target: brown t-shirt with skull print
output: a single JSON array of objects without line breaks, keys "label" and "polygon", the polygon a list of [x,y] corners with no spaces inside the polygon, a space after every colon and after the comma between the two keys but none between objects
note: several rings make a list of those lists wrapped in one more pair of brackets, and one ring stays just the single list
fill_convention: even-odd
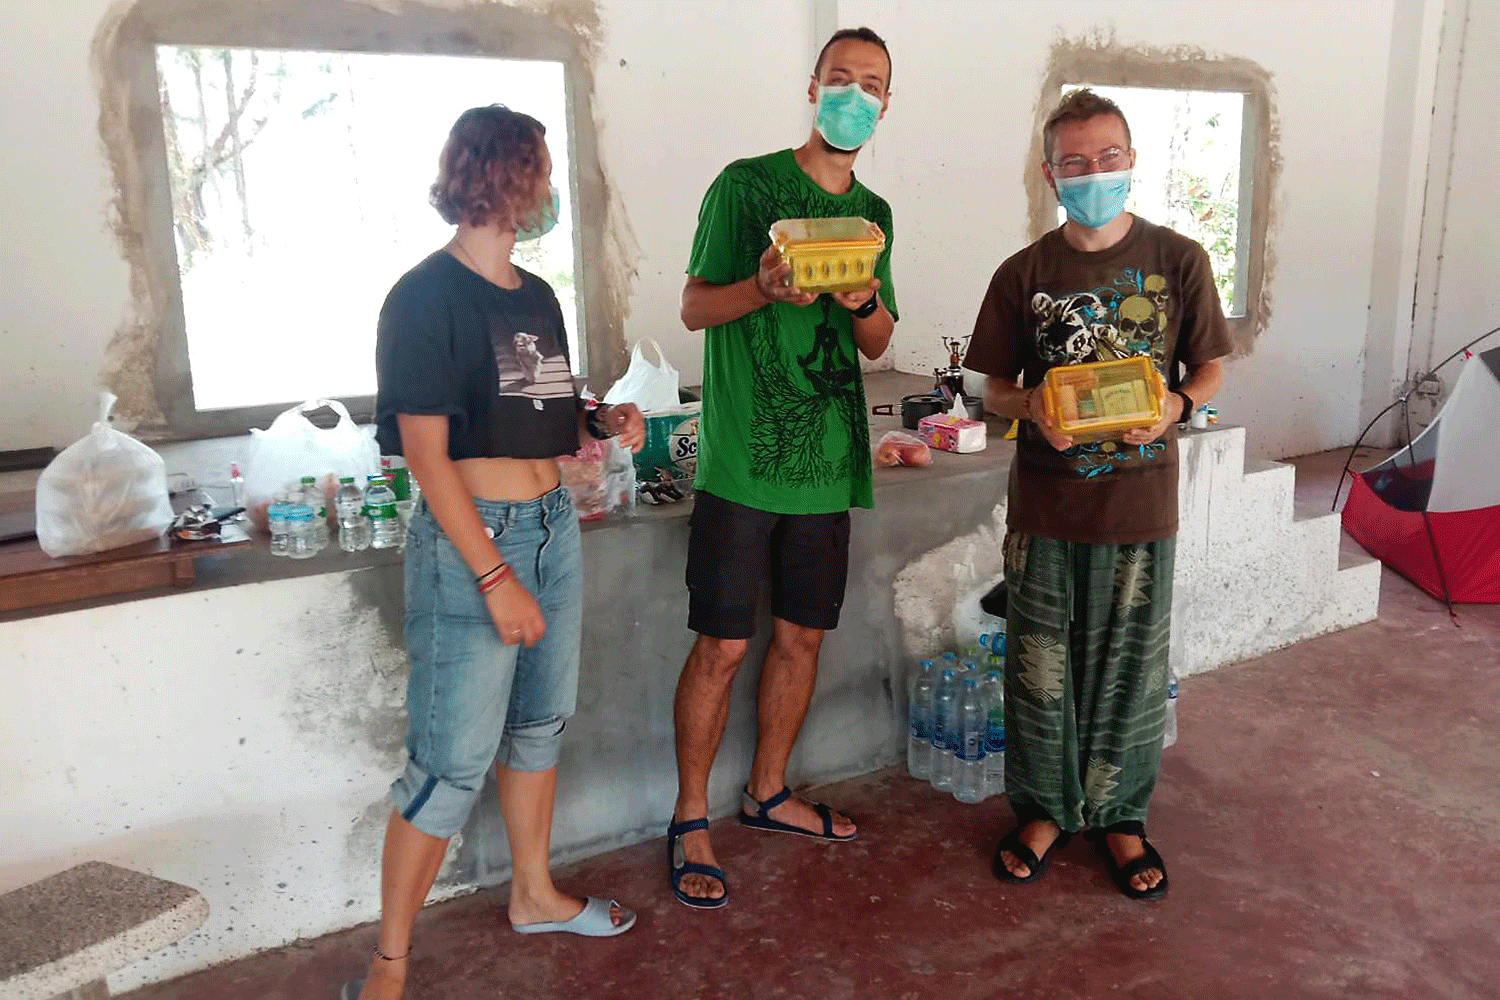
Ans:
[{"label": "brown t-shirt with skull print", "polygon": [[[1179,384],[1180,367],[1195,368],[1231,353],[1231,343],[1207,253],[1196,241],[1136,217],[1126,237],[1113,247],[1098,252],[1082,252],[1068,245],[1059,227],[1008,259],[996,270],[980,307],[965,363],[969,369],[1034,387],[1053,366],[1148,355],[1173,389]],[[1077,444],[1059,453],[1030,422],[1023,422],[1010,478],[1008,524],[1012,530],[1064,541],[1125,544],[1173,537],[1178,525],[1176,425],[1151,445],[1131,446],[1118,441]]]}]

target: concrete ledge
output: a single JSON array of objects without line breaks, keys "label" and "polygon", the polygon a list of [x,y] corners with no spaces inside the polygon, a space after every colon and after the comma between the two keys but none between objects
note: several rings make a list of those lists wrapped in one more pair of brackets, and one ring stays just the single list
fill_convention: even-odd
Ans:
[{"label": "concrete ledge", "polygon": [[0,992],[9,1000],[45,1000],[100,981],[112,973],[182,938],[205,922],[209,914],[208,902],[194,889],[101,862],[89,862],[0,896],[0,939],[7,943],[0,957]]}]

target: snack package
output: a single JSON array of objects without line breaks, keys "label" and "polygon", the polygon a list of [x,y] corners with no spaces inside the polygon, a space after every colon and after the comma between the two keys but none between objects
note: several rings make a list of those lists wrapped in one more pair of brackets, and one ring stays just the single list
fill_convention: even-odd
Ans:
[{"label": "snack package", "polygon": [[876,467],[924,467],[931,464],[932,458],[929,446],[919,438],[904,431],[889,431],[880,438],[874,453],[874,463]]}]

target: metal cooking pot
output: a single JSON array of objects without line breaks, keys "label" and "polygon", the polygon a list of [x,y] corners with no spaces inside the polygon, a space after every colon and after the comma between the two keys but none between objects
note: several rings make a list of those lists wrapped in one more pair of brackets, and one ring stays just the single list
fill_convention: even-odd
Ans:
[{"label": "metal cooking pot", "polygon": [[[900,404],[902,425],[907,429],[914,430],[918,428],[920,420],[925,417],[947,412],[951,407],[950,401],[939,393],[921,393],[904,396]],[[983,419],[983,402],[977,397],[965,396],[964,400],[969,416],[973,419]],[[882,404],[872,408],[872,415],[895,416],[895,404]]]}]

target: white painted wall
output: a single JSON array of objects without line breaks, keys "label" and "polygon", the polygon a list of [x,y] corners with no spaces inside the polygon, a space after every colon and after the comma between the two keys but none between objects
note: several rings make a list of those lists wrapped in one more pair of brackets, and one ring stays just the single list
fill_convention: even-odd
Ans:
[{"label": "white painted wall", "polygon": [[[983,284],[999,260],[1025,242],[1026,201],[1021,178],[1042,73],[1053,39],[1110,36],[1126,44],[1183,45],[1254,60],[1272,73],[1284,166],[1278,191],[1271,323],[1252,357],[1236,363],[1219,405],[1226,418],[1251,427],[1251,454],[1291,454],[1347,442],[1356,433],[1371,281],[1382,256],[1401,252],[1374,239],[1384,213],[1406,212],[1411,198],[1377,199],[1378,172],[1368,161],[1384,137],[1393,0],[1366,6],[1352,19],[1345,3],[1282,1],[1206,5],[1182,0],[1132,6],[1089,0],[1065,4],[868,0],[772,0],[747,8],[730,0],[601,0],[607,37],[596,78],[605,167],[622,196],[640,253],[626,337],[657,336],[690,383],[700,376],[700,340],[679,327],[678,300],[699,198],[715,172],[730,160],[796,143],[805,135],[810,113],[802,95],[819,20],[870,25],[888,36],[895,52],[895,101],[858,172],[893,203],[897,216],[896,275],[905,316],[891,353],[898,367],[922,371],[937,361],[939,334],[967,332]],[[0,403],[0,449],[70,442],[86,427],[108,338],[132,313],[127,273],[106,222],[110,178],[99,145],[89,47],[108,0],[79,0],[59,15],[12,3],[0,11],[0,220],[0,331],[7,361]],[[1454,169],[1455,205],[1445,230],[1439,340],[1473,328],[1479,311],[1494,312],[1494,210],[1484,190],[1497,139],[1483,121],[1495,78],[1493,4],[1472,4]]]},{"label": "white painted wall", "polygon": [[[1412,346],[1412,370],[1426,370],[1474,338],[1500,324],[1500,203],[1495,182],[1500,175],[1500,128],[1496,128],[1495,95],[1500,93],[1500,6],[1492,0],[1453,0],[1448,14],[1454,30],[1443,58],[1452,68],[1452,78],[1443,77],[1445,93],[1440,94],[1439,108],[1452,108],[1451,136],[1446,143],[1434,144],[1434,159],[1429,165],[1429,184],[1444,187],[1443,211],[1427,230],[1436,251],[1425,260],[1417,332]],[[1446,387],[1451,389],[1461,365],[1456,361],[1441,372]],[[1500,335],[1485,342],[1484,347],[1500,346]]]}]

